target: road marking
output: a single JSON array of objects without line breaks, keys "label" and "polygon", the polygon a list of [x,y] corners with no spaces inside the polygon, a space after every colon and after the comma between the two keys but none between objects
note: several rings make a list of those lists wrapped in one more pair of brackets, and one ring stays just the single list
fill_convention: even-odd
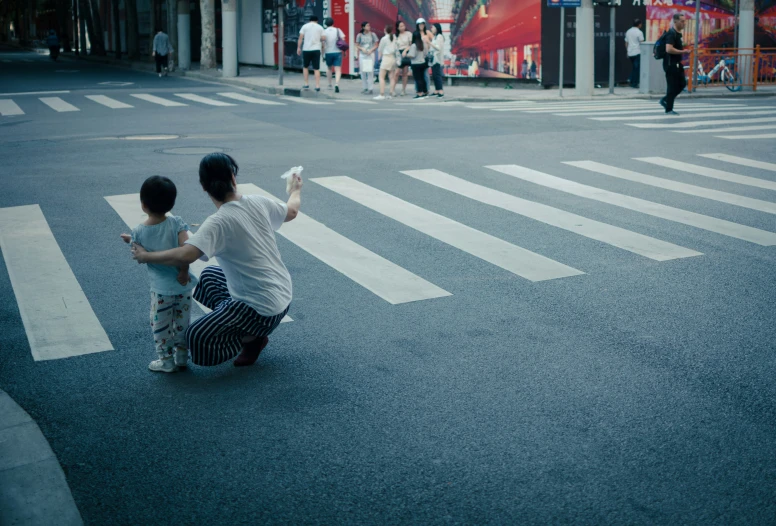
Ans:
[{"label": "road marking", "polygon": [[725,136],[714,136],[718,138],[737,140],[746,139],[776,139],[776,134],[753,134],[749,135]]},{"label": "road marking", "polygon": [[42,91],[26,92],[4,93],[0,93],[0,97],[18,96],[33,95],[67,94],[71,92],[68,90],[58,90],[56,91]]},{"label": "road marking", "polygon": [[539,281],[573,276],[583,274],[583,272],[452,220],[422,208],[347,177],[335,177],[315,178],[310,180],[337,193],[420,232],[531,281]]},{"label": "road marking", "polygon": [[636,105],[617,105],[593,106],[582,108],[556,107],[536,109],[532,108],[528,109],[499,109],[493,111],[521,111],[532,114],[543,113],[568,112],[570,113],[590,111],[600,111],[628,109],[654,109],[654,105],[650,104],[638,104]]},{"label": "road marking", "polygon": [[0,244],[34,361],[49,360],[113,350],[112,344],[92,309],[57,242],[39,206],[34,204],[0,209]]},{"label": "road marking", "polygon": [[80,111],[78,108],[66,102],[58,97],[40,97],[39,100],[53,109],[58,112],[71,112]]},{"label": "road marking", "polygon": [[201,103],[208,105],[222,107],[231,106],[235,106],[235,104],[222,101],[205,97],[200,96],[195,94],[189,94],[185,93],[183,94],[174,94],[178,97],[188,100]]},{"label": "road marking", "polygon": [[284,103],[272,101],[267,100],[248,96],[240,93],[228,92],[218,93],[219,97],[220,96],[254,104],[269,105],[285,105]]},{"label": "road marking", "polygon": [[281,97],[282,100],[305,104],[318,105],[333,105],[335,102],[330,102],[313,100],[309,100],[305,98],[299,97]]},{"label": "road marking", "polygon": [[[663,108],[657,109],[652,108],[650,109],[634,109],[622,111],[621,110],[613,111],[588,111],[560,113],[553,113],[553,115],[560,116],[610,116],[623,115],[646,114],[665,114]],[[712,108],[721,112],[729,111],[733,111],[744,108],[753,108],[748,106],[740,105],[721,106],[705,105],[701,107],[694,106],[690,108],[682,108],[683,113],[707,111]]]},{"label": "road marking", "polygon": [[626,125],[639,128],[650,129],[679,128],[691,128],[714,125],[737,124],[746,124],[773,123],[775,117],[766,117],[762,118],[740,119],[727,119],[706,121],[694,122],[682,122],[660,123],[626,123]]},{"label": "road marking", "polygon": [[13,100],[9,100],[0,100],[0,116],[22,115],[25,113]]},{"label": "road marking", "polygon": [[[689,118],[683,114],[678,115],[664,114],[662,115],[634,116],[595,117],[591,118],[591,120],[600,121],[614,121],[638,119],[639,120],[652,120],[675,119]],[[732,114],[730,116],[746,116],[769,115],[776,115],[776,110],[760,110],[756,111],[745,111]],[[689,117],[694,118],[700,118],[721,116],[719,111],[715,111],[711,112],[694,114]]]},{"label": "road marking", "polygon": [[[302,213],[292,221],[285,224],[276,232],[284,237],[310,254],[389,303],[396,304],[445,297],[452,294],[354,242]],[[253,184],[239,184],[237,190],[246,195],[260,195],[275,200],[279,199]]]},{"label": "road marking", "polygon": [[776,163],[764,162],[721,153],[713,153],[709,154],[698,154],[698,156],[711,159],[740,165],[772,171],[776,171]]},{"label": "road marking", "polygon": [[729,193],[683,183],[606,165],[591,161],[565,162],[566,164],[594,172],[630,181],[717,201],[776,215],[776,203],[764,201]]},{"label": "road marking", "polygon": [[12,61],[7,59],[3,59],[2,62],[5,63],[11,63]]},{"label": "road marking", "polygon": [[[604,203],[705,230],[766,246],[776,246],[776,233],[771,232],[704,215],[601,189],[525,168],[510,171],[509,175],[542,186]],[[494,170],[498,167],[488,167]]]},{"label": "road marking", "polygon": [[115,109],[134,108],[131,105],[124,103],[103,95],[88,95],[85,97],[97,103],[110,108]]},{"label": "road marking", "polygon": [[659,157],[646,157],[633,159],[663,167],[703,176],[764,189],[776,191],[776,182],[746,176],[706,167]]},{"label": "road marking", "polygon": [[366,104],[373,105],[379,103],[372,101],[363,100],[345,99],[337,99],[337,102],[344,103]]},{"label": "road marking", "polygon": [[718,133],[731,132],[748,131],[761,130],[776,129],[776,125],[756,125],[754,126],[749,126],[729,127],[705,129],[697,130],[698,129],[686,130],[678,130],[672,132],[674,133],[690,133],[694,134],[699,133]]},{"label": "road marking", "polygon": [[145,101],[164,106],[169,107],[174,107],[187,106],[187,104],[162,98],[160,97],[148,94],[131,94],[131,96]]}]

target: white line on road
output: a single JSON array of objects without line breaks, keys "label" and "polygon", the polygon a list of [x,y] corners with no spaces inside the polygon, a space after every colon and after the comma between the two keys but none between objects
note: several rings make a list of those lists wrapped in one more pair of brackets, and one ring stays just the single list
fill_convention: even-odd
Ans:
[{"label": "white line on road", "polygon": [[755,178],[706,167],[659,157],[647,157],[643,158],[635,158],[634,160],[640,161],[663,167],[703,176],[740,184],[776,191],[776,182]]},{"label": "white line on road", "polygon": [[34,204],[0,209],[0,244],[34,361],[49,360],[113,350],[112,344],[92,309],[56,240],[39,206]]},{"label": "white line on road", "polygon": [[306,98],[298,97],[287,97],[283,96],[285,97],[281,97],[282,100],[305,104],[318,105],[333,105],[334,102],[321,101],[315,100],[310,100]]},{"label": "white line on road", "polygon": [[131,96],[148,102],[160,105],[167,107],[178,107],[187,106],[187,104],[162,98],[154,95],[146,94],[131,94]]},{"label": "white line on road", "polygon": [[776,203],[769,202],[697,186],[610,166],[592,161],[565,162],[566,164],[594,172],[634,182],[678,192],[759,211],[776,215]]},{"label": "white line on road", "polygon": [[776,125],[770,124],[772,125],[761,125],[749,126],[729,127],[705,129],[677,130],[672,133],[690,133],[694,134],[699,133],[716,133],[731,132],[748,131],[763,130],[776,129]]},{"label": "white line on road", "polygon": [[277,102],[248,96],[240,93],[228,92],[218,93],[219,97],[220,96],[254,104],[269,105],[285,105],[285,103]]},{"label": "white line on road", "polygon": [[581,108],[559,107],[540,108],[501,109],[493,110],[496,111],[519,111],[532,114],[545,113],[554,113],[559,112],[578,113],[594,111],[610,111],[626,109],[654,109],[654,104],[638,104],[636,105],[616,105],[592,106]]},{"label": "white line on road", "polygon": [[[278,233],[310,254],[391,304],[397,304],[449,296],[450,293],[356,243],[300,212],[294,221],[286,223],[279,229]],[[242,184],[237,186],[241,193],[248,195],[260,195],[277,200],[274,196],[252,184]]]},{"label": "white line on road", "polygon": [[583,272],[447,218],[400,199],[348,177],[336,177],[316,178],[311,180],[333,191],[431,237],[531,281],[539,281],[573,276],[583,274]]},{"label": "white line on road", "polygon": [[709,154],[698,154],[698,156],[711,159],[739,165],[772,171],[776,171],[776,163],[772,163],[748,159],[746,158],[720,153],[713,153]]},{"label": "white line on road", "polygon": [[[720,111],[712,111],[714,112],[699,113],[688,116],[683,114],[675,115],[668,114],[643,116],[625,116],[603,117],[594,117],[590,120],[603,121],[638,120],[658,120],[669,119],[673,120],[685,118],[701,118],[722,116]],[[745,111],[729,114],[734,117],[745,116],[770,115],[776,115],[776,110],[771,109],[767,110]]]},{"label": "white line on road", "polygon": [[343,103],[367,104],[371,105],[378,104],[377,102],[365,100],[345,99],[337,99],[338,102]]},{"label": "white line on road", "polygon": [[18,96],[33,95],[44,95],[63,94],[67,94],[71,92],[68,90],[58,90],[56,91],[42,91],[26,92],[4,93],[0,93],[0,97]]},{"label": "white line on road", "polygon": [[131,105],[124,103],[103,95],[87,95],[86,98],[104,106],[114,109],[118,109],[133,108]]},{"label": "white line on road", "polygon": [[222,101],[201,96],[194,94],[190,94],[184,93],[182,94],[174,94],[178,97],[188,100],[201,103],[208,105],[222,107],[235,106],[235,104]]},{"label": "white line on road", "polygon": [[13,100],[0,100],[0,116],[4,116],[21,115],[25,113]]},{"label": "white line on road", "polygon": [[[590,111],[559,113],[553,113],[557,116],[611,116],[621,115],[644,114],[663,114],[666,112],[661,108],[658,109],[653,108],[649,109],[637,109],[610,111]],[[721,106],[705,105],[702,107],[682,108],[683,113],[692,113],[696,112],[707,111],[712,108],[721,112],[726,111],[733,111],[745,108],[754,108],[749,106],[739,105]]]},{"label": "white line on road", "polygon": [[[533,170],[523,168],[519,170],[513,170],[509,174],[522,180],[560,191],[619,207],[639,212],[663,219],[680,223],[765,246],[776,246],[776,233],[766,231],[724,220],[676,208],[578,183]],[[499,167],[488,167],[494,169]]]},{"label": "white line on road", "polygon": [[692,128],[715,125],[736,124],[746,124],[773,123],[775,117],[765,117],[761,118],[741,119],[724,119],[707,121],[693,122],[681,122],[659,123],[626,123],[626,125],[634,127],[646,129],[685,128]]},{"label": "white line on road", "polygon": [[80,111],[78,108],[66,102],[58,97],[40,97],[39,100],[53,109],[58,112],[71,112]]},{"label": "white line on road", "polygon": [[718,138],[737,140],[748,139],[776,139],[776,134],[751,134],[747,135],[727,136],[714,136]]}]

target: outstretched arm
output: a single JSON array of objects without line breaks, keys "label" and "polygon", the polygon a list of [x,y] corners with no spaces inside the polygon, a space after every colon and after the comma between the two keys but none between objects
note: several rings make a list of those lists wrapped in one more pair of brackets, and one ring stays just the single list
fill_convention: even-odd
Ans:
[{"label": "outstretched arm", "polygon": [[[178,275],[177,280],[180,284],[185,286],[189,281],[189,264],[185,264],[180,266]],[[184,247],[186,242],[189,238],[189,232],[185,230],[178,233],[178,237],[179,247]]]},{"label": "outstretched arm", "polygon": [[132,257],[139,263],[150,263],[178,267],[191,264],[202,256],[203,252],[195,246],[187,244],[183,246],[165,251],[151,252],[146,251],[143,247],[137,244],[132,244]]},{"label": "outstretched arm", "polygon": [[299,212],[301,205],[301,190],[303,182],[300,176],[294,173],[291,177],[293,178],[290,188],[289,197],[287,204],[287,214],[284,222],[288,222],[296,218]]}]

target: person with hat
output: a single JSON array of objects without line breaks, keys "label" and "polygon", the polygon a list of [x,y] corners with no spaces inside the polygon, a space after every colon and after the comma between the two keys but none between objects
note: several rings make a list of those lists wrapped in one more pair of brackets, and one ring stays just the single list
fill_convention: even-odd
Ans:
[{"label": "person with hat", "polygon": [[[424,18],[418,18],[416,21],[416,33],[420,34],[427,51],[433,39],[433,33],[427,28],[427,24]],[[426,54],[424,57],[426,67],[423,70],[423,77],[426,88],[426,92],[430,85],[429,78],[429,61],[431,58],[431,54]],[[419,85],[417,77],[415,78],[416,92],[418,92]],[[414,68],[413,69],[413,77],[415,77]]]}]

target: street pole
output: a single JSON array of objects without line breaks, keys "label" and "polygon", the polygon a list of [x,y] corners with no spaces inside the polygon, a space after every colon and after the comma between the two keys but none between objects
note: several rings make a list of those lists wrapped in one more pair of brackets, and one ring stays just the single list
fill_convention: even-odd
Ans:
[{"label": "street pole", "polygon": [[72,5],[72,17],[73,25],[72,23],[73,31],[73,36],[72,40],[75,45],[75,55],[79,55],[79,47],[78,24],[78,15],[77,0],[73,0]]},{"label": "street pole", "polygon": [[693,70],[693,92],[697,91],[698,74],[699,48],[700,26],[700,0],[696,0],[695,18],[696,16],[693,56],[694,57],[692,66]]},{"label": "street pole", "polygon": [[740,47],[738,44],[738,37],[739,17],[739,13],[740,5],[739,0],[735,0],[734,11],[734,36],[733,47],[736,48]]},{"label": "street pole", "polygon": [[562,99],[563,95],[564,71],[564,44],[565,22],[565,7],[562,6],[560,9],[560,45],[559,68],[559,95]]},{"label": "street pole", "polygon": [[283,87],[284,75],[284,13],[283,2],[279,0],[278,5],[278,85]]},{"label": "street pole", "polygon": [[609,94],[614,94],[615,72],[615,9],[613,0],[610,0],[610,28],[609,51]]}]

